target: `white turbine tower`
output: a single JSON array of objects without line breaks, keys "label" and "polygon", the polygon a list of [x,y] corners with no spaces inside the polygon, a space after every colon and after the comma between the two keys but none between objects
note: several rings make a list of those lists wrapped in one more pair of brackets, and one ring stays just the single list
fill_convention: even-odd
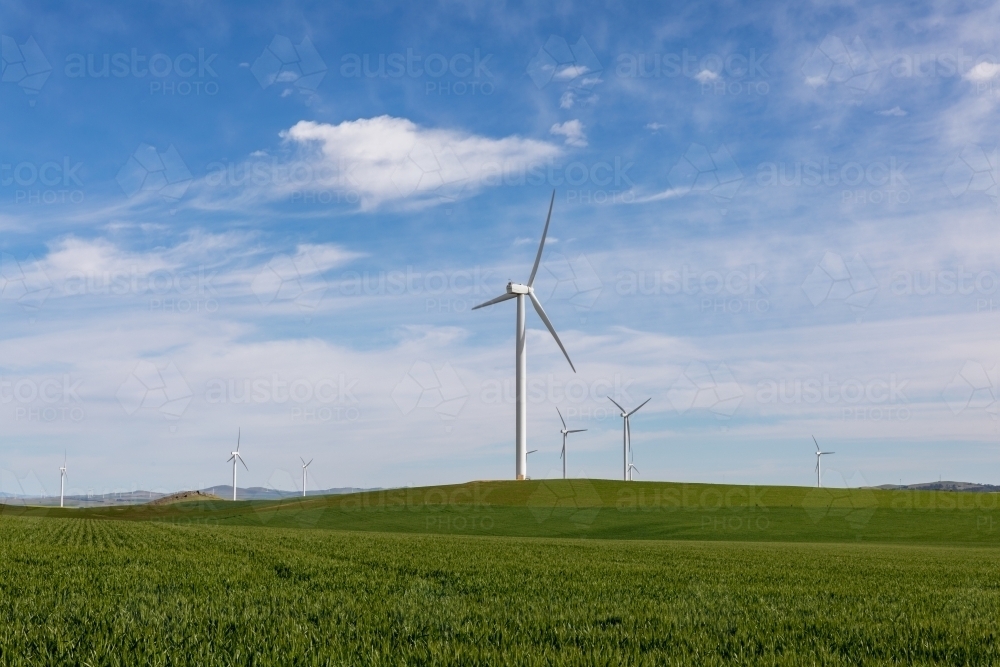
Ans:
[{"label": "white turbine tower", "polygon": [[821,488],[821,459],[823,455],[831,455],[836,453],[833,452],[820,451],[818,444],[814,436],[812,436],[816,447],[816,455],[817,459],[816,462],[817,484],[817,488]]},{"label": "white turbine tower", "polygon": [[308,466],[313,462],[312,458],[307,464],[302,457],[299,458],[302,463],[302,494],[304,498],[306,494],[307,470]]},{"label": "white turbine tower", "polygon": [[231,457],[228,461],[233,461],[233,501],[236,501],[237,475],[237,460],[244,465],[245,469],[248,469],[239,451],[240,445],[241,430],[238,430],[238,445],[237,450],[231,452]]},{"label": "white turbine tower", "polygon": [[60,508],[64,507],[64,485],[65,479],[67,475],[66,456],[65,450],[64,452],[64,462],[60,469]]},{"label": "white turbine tower", "polygon": [[553,337],[575,373],[575,369],[570,358],[535,294],[532,286],[540,264],[554,203],[555,191],[553,191],[549,209],[535,261],[527,284],[508,282],[505,294],[474,307],[473,310],[517,298],[515,347],[516,423],[516,479],[521,480],[526,478],[527,453],[526,448],[526,361],[525,336],[525,314],[524,297],[529,297],[537,313]]},{"label": "white turbine tower", "polygon": [[560,456],[563,463],[563,479],[566,479],[567,451],[566,452],[567,438],[568,434],[582,432],[586,431],[586,429],[569,430],[561,413],[557,406],[557,413],[558,413],[563,426],[561,430],[562,438],[562,448]]},{"label": "white turbine tower", "polygon": [[631,480],[631,469],[635,468],[637,472],[639,470],[630,463],[629,456],[631,451],[630,444],[630,417],[652,399],[649,398],[632,411],[627,411],[619,404],[609,397],[608,397],[621,411],[620,415],[623,419],[623,478],[626,482]]}]

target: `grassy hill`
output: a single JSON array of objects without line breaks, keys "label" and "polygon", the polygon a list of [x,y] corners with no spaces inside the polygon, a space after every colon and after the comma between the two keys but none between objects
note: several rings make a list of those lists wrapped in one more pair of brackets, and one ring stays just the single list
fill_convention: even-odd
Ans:
[{"label": "grassy hill", "polygon": [[996,494],[937,491],[886,491],[571,480],[565,481],[485,482],[275,501],[196,500],[170,504],[82,509],[0,506],[0,665],[52,664],[249,664],[660,665],[805,665],[1000,664],[1000,647],[995,620],[1000,610],[995,553],[1000,525]]},{"label": "grassy hill", "polygon": [[195,501],[179,504],[67,510],[3,506],[0,513],[34,516],[64,516],[178,523],[337,529],[357,531],[537,537],[574,537],[602,539],[746,541],[761,542],[862,542],[879,543],[1000,545],[1000,494],[935,490],[821,489],[806,487],[750,486],[595,480],[545,480],[520,482],[494,481],[270,501]]}]

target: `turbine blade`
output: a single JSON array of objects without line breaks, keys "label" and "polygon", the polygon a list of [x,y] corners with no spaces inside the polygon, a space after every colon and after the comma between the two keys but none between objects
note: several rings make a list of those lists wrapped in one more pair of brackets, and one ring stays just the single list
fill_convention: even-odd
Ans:
[{"label": "turbine blade", "polygon": [[302,463],[303,467],[305,466],[305,462],[303,458],[301,456],[300,458],[300,462]]},{"label": "turbine blade", "polygon": [[568,428],[567,427],[564,419],[559,410],[558,406],[557,409],[557,413],[558,413],[564,429]]},{"label": "turbine blade", "polygon": [[562,351],[573,371],[575,373],[575,368],[569,356],[557,334],[553,326],[549,320],[537,298],[533,292],[529,292],[529,295],[537,313],[544,323]]},{"label": "turbine blade", "polygon": [[238,442],[237,453],[239,450],[240,446],[241,432],[241,428],[238,428]]},{"label": "turbine blade", "polygon": [[818,443],[816,440],[815,436],[811,436],[814,441],[816,447],[816,451],[819,452],[820,450]]},{"label": "turbine blade", "polygon": [[234,460],[235,456],[231,456],[230,459],[227,459],[227,462],[232,461]]},{"label": "turbine blade", "polygon": [[567,433],[575,433],[580,432],[584,432],[588,429],[578,429],[576,430],[568,430]]},{"label": "turbine blade", "polygon": [[629,413],[628,412],[629,416],[630,416],[638,411],[642,407],[651,400],[651,397],[650,397],[636,408]]},{"label": "turbine blade", "polygon": [[550,205],[539,247],[533,267],[527,283],[528,288],[532,286],[538,269],[539,267],[550,222],[554,202],[555,192],[554,189],[550,201]]},{"label": "turbine blade", "polygon": [[525,453],[527,454],[534,453],[538,451],[536,448],[535,450],[531,450]]},{"label": "turbine blade", "polygon": [[836,452],[831,451],[829,452],[821,452],[821,454],[835,454]]},{"label": "turbine blade", "polygon": [[312,463],[314,459],[310,459],[310,461],[304,465],[306,465],[307,468]]},{"label": "turbine blade", "polygon": [[248,468],[245,463],[245,461],[241,458],[243,457],[238,457],[240,461],[244,466],[247,471],[248,469]]},{"label": "turbine blade", "polygon": [[513,293],[505,293],[505,294],[478,305],[472,308],[472,310],[478,309],[498,303],[511,299],[516,297],[517,295]]},{"label": "turbine blade", "polygon": [[621,406],[609,396],[608,399],[613,403],[620,409],[622,413],[626,413],[626,412],[622,406]]}]

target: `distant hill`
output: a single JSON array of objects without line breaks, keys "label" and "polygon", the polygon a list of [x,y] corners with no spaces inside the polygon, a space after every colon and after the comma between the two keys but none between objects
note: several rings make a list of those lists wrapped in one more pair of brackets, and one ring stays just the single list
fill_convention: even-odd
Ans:
[{"label": "distant hill", "polygon": [[[611,539],[784,542],[864,542],[957,545],[974,544],[1000,547],[1000,494],[982,492],[983,485],[966,484],[952,488],[976,489],[981,492],[951,492],[939,489],[903,490],[892,489],[753,486],[655,482],[629,482],[594,479],[489,481],[431,487],[413,487],[345,494],[331,494],[252,501],[231,502],[227,500],[156,505],[138,504],[65,509],[10,505],[0,506],[0,513],[11,516],[62,517],[122,520],[145,520],[186,524],[315,529],[397,533],[529,537],[581,537]],[[229,487],[216,487],[223,499]]]},{"label": "distant hill", "polygon": [[[65,507],[80,508],[94,508],[124,506],[146,504],[168,504],[177,500],[166,500],[184,494],[197,493],[202,495],[201,500],[228,500],[232,498],[232,485],[224,485],[193,491],[184,491],[168,494],[143,490],[85,495],[66,495],[64,501]],[[239,500],[280,500],[290,498],[301,497],[301,491],[287,491],[261,487],[237,487],[237,496]],[[25,505],[49,507],[58,506],[59,502],[58,496],[37,496],[17,494],[0,493],[0,503],[11,505]],[[322,490],[307,490],[307,497],[342,494],[378,490],[378,488],[370,489],[341,487]],[[157,502],[165,499],[165,503]],[[200,498],[190,498],[195,501]]]},{"label": "distant hill", "polygon": [[150,501],[148,504],[153,505],[164,505],[185,502],[209,500],[223,500],[223,498],[213,494],[198,490],[196,491],[186,491],[173,494]]},{"label": "distant hill", "polygon": [[[264,487],[251,487],[247,488],[237,487],[237,500],[277,500],[302,496],[301,491],[287,491]],[[340,487],[322,490],[307,490],[306,497],[314,496],[335,495],[368,491],[381,490],[377,488],[366,489],[354,487]],[[223,499],[231,499],[233,495],[232,485],[222,485],[205,488],[200,491],[216,495]]]},{"label": "distant hill", "polygon": [[910,490],[933,491],[981,492],[1000,492],[1000,486],[984,484],[950,481],[939,481],[935,482],[905,485],[882,485],[874,487],[866,487],[884,490]]}]

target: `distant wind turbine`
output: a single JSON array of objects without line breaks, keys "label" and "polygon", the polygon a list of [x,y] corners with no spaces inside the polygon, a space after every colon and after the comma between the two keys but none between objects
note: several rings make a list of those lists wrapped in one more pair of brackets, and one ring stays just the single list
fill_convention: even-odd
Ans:
[{"label": "distant wind turbine", "polygon": [[816,440],[815,436],[812,436],[816,447],[816,457],[817,457],[815,470],[817,474],[817,488],[821,488],[821,457],[824,455],[831,455],[836,453],[834,452],[821,451]]},{"label": "distant wind turbine", "polygon": [[64,507],[64,484],[67,474],[66,457],[66,453],[64,450],[64,462],[60,469],[60,508]]},{"label": "distant wind turbine", "polygon": [[630,467],[633,467],[629,460],[629,455],[631,451],[630,444],[630,417],[652,399],[650,397],[636,408],[629,412],[619,404],[609,397],[608,398],[620,409],[623,420],[623,479],[628,482],[631,478]]},{"label": "distant wind turbine", "polygon": [[306,494],[307,470],[308,466],[313,462],[312,458],[307,464],[302,457],[299,458],[302,463],[302,494],[304,498]]},{"label": "distant wind turbine", "polygon": [[[535,450],[531,450],[527,452],[526,453],[526,457],[529,455],[538,451],[536,448]],[[526,475],[525,478],[526,480],[530,480],[531,479],[530,477]]]},{"label": "distant wind turbine", "polygon": [[557,413],[558,413],[563,426],[561,430],[562,438],[562,448],[560,456],[563,464],[563,479],[566,479],[567,455],[566,444],[567,446],[567,436],[571,433],[585,432],[587,429],[568,430],[566,423],[557,406]]},{"label": "distant wind turbine", "polygon": [[642,474],[634,464],[630,462],[627,467],[628,473],[628,481],[632,481],[632,471],[635,470],[635,472]]},{"label": "distant wind turbine", "polygon": [[524,296],[529,297],[537,313],[560,348],[575,373],[575,368],[557,334],[535,294],[532,286],[540,264],[554,203],[555,191],[553,191],[549,209],[540,243],[532,270],[526,285],[510,282],[506,285],[506,293],[474,307],[473,310],[517,298],[515,349],[516,421],[516,479],[521,480],[526,478],[527,453],[526,448],[526,375],[525,318]]},{"label": "distant wind turbine", "polygon": [[237,460],[244,465],[245,469],[248,469],[239,451],[240,446],[241,430],[238,430],[238,446],[236,451],[231,452],[232,456],[228,461],[233,461],[233,501],[236,501],[237,475]]}]

